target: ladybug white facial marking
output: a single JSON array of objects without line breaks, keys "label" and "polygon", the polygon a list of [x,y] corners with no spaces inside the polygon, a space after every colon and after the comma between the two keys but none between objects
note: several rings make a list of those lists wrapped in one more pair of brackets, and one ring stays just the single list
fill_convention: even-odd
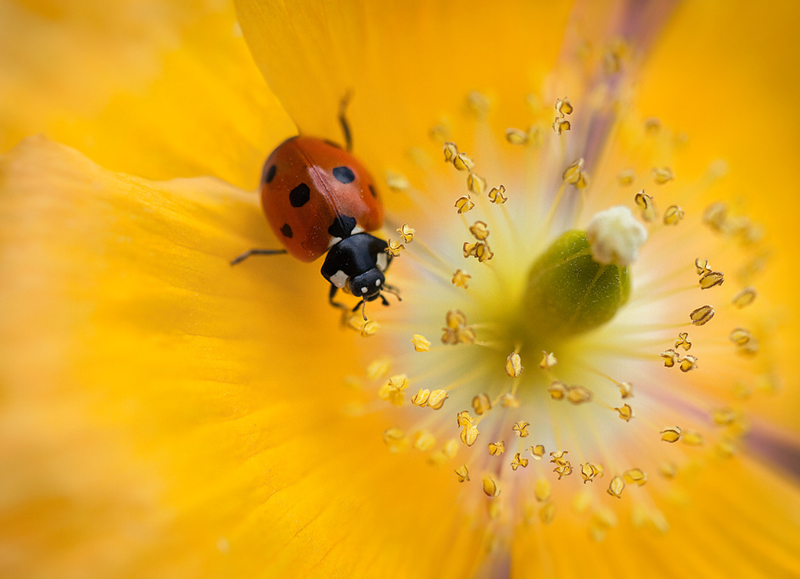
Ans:
[{"label": "ladybug white facial marking", "polygon": [[342,270],[338,270],[333,276],[331,276],[329,280],[332,284],[340,289],[344,288],[348,280],[348,276]]}]

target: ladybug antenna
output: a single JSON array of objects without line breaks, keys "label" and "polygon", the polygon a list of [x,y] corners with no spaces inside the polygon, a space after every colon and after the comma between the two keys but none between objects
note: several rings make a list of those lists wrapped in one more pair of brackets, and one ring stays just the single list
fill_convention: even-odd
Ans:
[{"label": "ladybug antenna", "polygon": [[[398,301],[402,301],[402,299],[397,288],[393,286],[386,284],[384,284],[382,290],[383,288],[383,292],[389,293],[395,296],[398,300]],[[388,305],[388,303],[384,300],[385,305]]]},{"label": "ladybug antenna", "polygon": [[365,311],[366,304],[366,300],[363,299],[357,303],[352,309],[351,311],[354,312],[358,310],[359,306],[361,307],[362,311],[362,316],[365,322],[366,320],[367,322],[367,317]]}]

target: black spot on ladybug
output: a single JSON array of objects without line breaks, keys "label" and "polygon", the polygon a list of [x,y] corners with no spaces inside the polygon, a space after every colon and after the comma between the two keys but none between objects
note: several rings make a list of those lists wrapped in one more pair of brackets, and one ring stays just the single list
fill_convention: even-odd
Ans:
[{"label": "black spot on ladybug", "polygon": [[267,183],[271,183],[275,176],[277,168],[277,166],[273,164],[274,165],[270,166],[266,173],[265,178],[265,182]]},{"label": "black spot on ladybug", "polygon": [[310,188],[305,183],[301,183],[301,184],[295,187],[290,193],[290,202],[292,206],[298,208],[303,206],[309,201],[310,197]]},{"label": "black spot on ladybug", "polygon": [[373,197],[377,197],[377,194],[375,189],[373,185],[371,184],[370,183],[368,187]]},{"label": "black spot on ladybug", "polygon": [[343,238],[350,236],[356,225],[356,219],[353,217],[342,215],[336,218],[335,218],[332,224],[328,229],[329,234],[334,237]]},{"label": "black spot on ladybug", "polygon": [[281,232],[284,236],[288,238],[292,238],[293,236],[293,232],[289,224],[284,224],[281,228]]},{"label": "black spot on ladybug", "polygon": [[355,176],[352,170],[345,166],[338,166],[340,167],[335,167],[332,171],[334,177],[340,182],[344,184],[349,184],[355,180]]}]

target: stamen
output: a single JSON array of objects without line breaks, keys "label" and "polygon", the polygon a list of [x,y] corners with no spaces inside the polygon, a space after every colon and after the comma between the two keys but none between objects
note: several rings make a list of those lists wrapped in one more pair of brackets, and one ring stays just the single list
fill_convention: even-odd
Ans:
[{"label": "stamen", "polygon": [[431,342],[423,336],[419,334],[414,334],[411,340],[411,342],[414,346],[415,351],[420,352],[426,352],[430,351]]},{"label": "stamen", "polygon": [[528,133],[519,129],[511,128],[506,129],[506,139],[510,144],[517,145],[523,145],[527,144],[528,140]]},{"label": "stamen", "polygon": [[512,352],[507,358],[505,369],[506,374],[510,377],[515,378],[519,377],[522,373],[523,367],[521,363],[521,358],[517,352]]},{"label": "stamen", "polygon": [[483,477],[483,490],[486,495],[491,498],[496,498],[501,493],[496,481],[492,477],[487,475]]},{"label": "stamen", "polygon": [[527,437],[529,435],[528,431],[529,423],[524,421],[519,421],[513,425],[512,430],[517,433],[520,438]]},{"label": "stamen", "polygon": [[713,318],[715,314],[713,307],[709,305],[705,305],[692,311],[689,315],[693,325],[698,326],[702,326],[709,322]]},{"label": "stamen", "polygon": [[621,498],[621,494],[625,487],[625,483],[623,479],[619,476],[615,476],[611,481],[607,490],[608,494],[609,494],[618,498]]},{"label": "stamen", "polygon": [[618,411],[619,417],[627,422],[629,422],[634,416],[632,408],[627,404],[626,404],[621,407],[615,407],[614,409]]},{"label": "stamen", "polygon": [[669,167],[663,167],[661,168],[654,168],[652,171],[652,175],[653,181],[657,184],[662,185],[674,179],[674,175],[672,171]]},{"label": "stamen", "polygon": [[489,443],[488,446],[489,454],[493,456],[497,456],[505,452],[505,446],[503,441],[496,441],[498,442]]},{"label": "stamen", "polygon": [[458,269],[453,276],[452,281],[453,285],[466,289],[468,288],[468,283],[471,278],[471,276],[464,271],[460,269]]},{"label": "stamen", "polygon": [[676,442],[681,439],[682,435],[681,429],[676,426],[674,427],[668,427],[661,431],[661,440],[667,442],[672,443]]},{"label": "stamen", "polygon": [[507,197],[505,195],[505,188],[503,185],[497,186],[499,187],[492,188],[488,195],[490,202],[497,204],[503,204],[507,201]]}]

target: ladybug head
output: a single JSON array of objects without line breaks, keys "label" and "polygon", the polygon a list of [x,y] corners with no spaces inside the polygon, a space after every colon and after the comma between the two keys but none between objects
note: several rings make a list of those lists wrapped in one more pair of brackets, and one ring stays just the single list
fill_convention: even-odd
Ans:
[{"label": "ladybug head", "polygon": [[349,289],[353,295],[360,298],[365,302],[374,300],[380,297],[385,282],[385,278],[382,271],[377,267],[373,267],[365,272],[349,279]]}]

